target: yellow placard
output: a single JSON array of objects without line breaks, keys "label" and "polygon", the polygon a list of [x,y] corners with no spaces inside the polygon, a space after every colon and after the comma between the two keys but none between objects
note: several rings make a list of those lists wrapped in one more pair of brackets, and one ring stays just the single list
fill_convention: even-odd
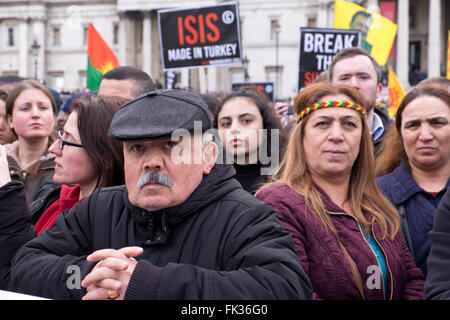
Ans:
[{"label": "yellow placard", "polygon": [[380,65],[385,65],[387,61],[397,30],[397,25],[392,22],[387,18],[375,12],[370,11],[361,6],[351,2],[336,0],[335,3],[335,19],[334,28],[343,29],[353,29],[361,31],[361,46],[370,53]]},{"label": "yellow placard", "polygon": [[389,69],[388,78],[388,86],[389,100],[388,113],[389,117],[394,117],[401,102],[405,95],[406,95],[404,90],[397,78],[396,74],[395,73],[389,65],[388,71]]}]

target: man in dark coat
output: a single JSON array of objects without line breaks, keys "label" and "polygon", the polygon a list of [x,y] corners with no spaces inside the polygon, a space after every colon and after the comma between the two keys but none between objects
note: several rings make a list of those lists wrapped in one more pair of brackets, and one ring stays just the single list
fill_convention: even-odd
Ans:
[{"label": "man in dark coat", "polygon": [[59,216],[53,227],[23,246],[13,259],[8,285],[8,290],[57,299],[301,299],[310,299],[312,294],[311,286],[293,246],[291,235],[282,228],[273,210],[267,205],[245,192],[233,177],[235,173],[231,164],[216,164],[218,147],[208,130],[212,125],[207,106],[198,94],[175,90],[158,90],[141,96],[122,106],[115,115],[110,128],[109,137],[123,141],[124,149],[126,185],[102,189]]}]

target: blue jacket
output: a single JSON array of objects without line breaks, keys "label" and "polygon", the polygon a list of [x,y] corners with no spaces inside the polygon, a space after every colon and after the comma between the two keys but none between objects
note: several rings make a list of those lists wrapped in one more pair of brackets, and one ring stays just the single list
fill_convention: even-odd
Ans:
[{"label": "blue jacket", "polygon": [[429,254],[431,241],[428,233],[432,230],[434,217],[435,212],[440,201],[450,185],[450,180],[447,181],[447,186],[435,196],[421,188],[416,182],[412,176],[408,167],[403,160],[402,163],[389,174],[381,177],[377,178],[377,184],[381,191],[396,207],[404,205],[406,209],[407,220],[414,250],[414,258],[418,266],[426,277],[427,271],[427,259]]}]

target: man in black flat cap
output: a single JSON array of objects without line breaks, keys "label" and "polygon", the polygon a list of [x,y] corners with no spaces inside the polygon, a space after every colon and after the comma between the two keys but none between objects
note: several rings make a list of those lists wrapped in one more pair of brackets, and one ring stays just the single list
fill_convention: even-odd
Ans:
[{"label": "man in black flat cap", "polygon": [[123,141],[125,162],[126,185],[102,189],[58,217],[53,227],[25,245],[14,258],[8,290],[57,299],[225,299],[310,299],[312,295],[311,287],[294,249],[291,236],[281,226],[274,211],[267,205],[245,192],[233,177],[235,173],[231,164],[216,164],[218,147],[207,131],[211,128],[211,120],[207,106],[200,96],[192,92],[173,90],[158,90],[141,96],[122,106],[116,114],[110,127],[110,137]]}]

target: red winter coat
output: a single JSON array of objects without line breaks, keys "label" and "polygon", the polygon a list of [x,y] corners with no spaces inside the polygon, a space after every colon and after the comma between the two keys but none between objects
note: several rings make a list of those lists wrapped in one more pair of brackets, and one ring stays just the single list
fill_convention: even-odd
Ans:
[{"label": "red winter coat", "polygon": [[[303,268],[310,279],[314,293],[313,298],[334,300],[347,299],[362,299],[349,265],[337,241],[332,232],[327,230],[305,205],[304,198],[296,192],[283,184],[275,184],[261,190],[257,197],[272,206],[277,213],[282,225],[293,235],[295,248],[300,257]],[[338,232],[340,241],[345,247],[356,264],[363,282],[365,298],[375,300],[390,299],[423,299],[424,278],[421,270],[417,268],[404,240],[400,233],[392,242],[387,238],[381,241],[381,230],[376,223],[373,229],[375,237],[384,254],[387,267],[388,281],[388,296],[384,298],[383,280],[379,281],[380,285],[374,287],[373,265],[378,266],[377,258],[365,238],[355,218],[336,205],[323,191],[319,189],[327,210],[331,215],[331,220]]]}]

